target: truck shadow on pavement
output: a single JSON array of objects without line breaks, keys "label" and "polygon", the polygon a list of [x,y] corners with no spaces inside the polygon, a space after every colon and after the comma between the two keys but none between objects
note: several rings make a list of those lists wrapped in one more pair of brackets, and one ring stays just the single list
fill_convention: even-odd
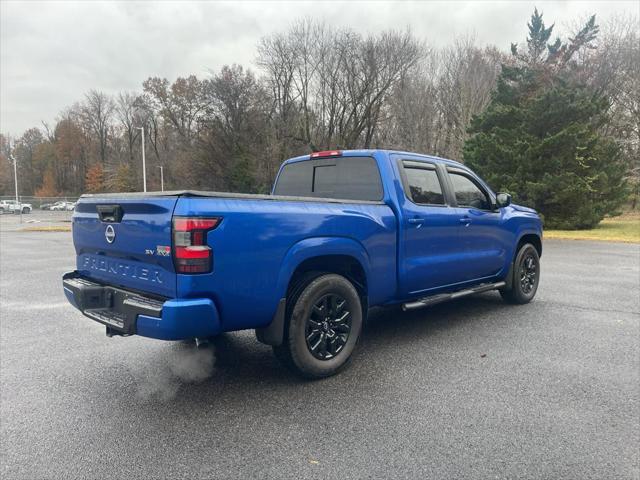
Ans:
[{"label": "truck shadow on pavement", "polygon": [[[302,400],[311,396],[340,398],[347,387],[349,394],[363,398],[392,392],[393,386],[399,376],[421,374],[420,381],[428,381],[429,376],[443,374],[430,371],[430,367],[444,351],[468,354],[476,361],[479,357],[478,352],[469,350],[469,339],[481,335],[487,326],[485,322],[498,322],[496,329],[509,322],[515,308],[504,304],[496,293],[488,293],[411,312],[403,312],[397,308],[372,310],[352,362],[345,370],[333,377],[317,381],[304,380],[289,371],[276,360],[270,347],[258,343],[252,331],[220,335],[209,347],[214,359],[210,373],[203,378],[188,379],[167,375],[168,369],[158,375],[158,370],[135,370],[127,360],[123,360],[130,373],[119,391],[106,391],[118,379],[102,377],[91,381],[97,391],[105,389],[105,395],[123,397],[116,404],[122,413],[147,416],[148,409],[175,413],[210,415],[222,412],[227,413],[249,408],[255,413],[263,412],[270,415],[270,409],[296,409]],[[175,355],[190,355],[198,351],[193,344],[178,343],[146,352],[143,361],[148,365],[158,365]],[[103,375],[119,375],[115,372],[105,371]]]},{"label": "truck shadow on pavement", "polygon": [[[433,347],[460,349],[475,332],[482,330],[484,322],[507,322],[511,316],[512,308],[504,303],[496,293],[490,293],[410,312],[402,312],[399,308],[377,309],[371,311],[357,350],[349,367],[336,376],[318,381],[308,381],[300,378],[281,365],[273,355],[270,347],[257,343],[252,332],[225,334],[216,338],[209,347],[216,359],[210,376],[196,383],[180,382],[174,395],[162,401],[196,403],[210,396],[226,402],[245,401],[253,397],[278,396],[294,389],[310,390],[331,389],[348,383],[351,389],[365,392],[374,389],[384,388],[386,380],[408,365],[422,369],[429,364],[429,355],[433,355]],[[185,352],[196,348],[192,345],[181,344],[170,347]],[[148,398],[143,400],[156,401]]]},{"label": "truck shadow on pavement", "polygon": [[[507,313],[518,307],[505,304],[497,293],[493,292],[407,312],[402,311],[399,307],[377,308],[371,310],[352,362],[346,371],[357,371],[362,365],[362,356],[369,357],[384,356],[417,344],[421,348],[429,349],[429,338],[442,333],[455,337],[455,332],[468,328],[481,328],[480,322],[493,320],[495,313],[499,313],[501,318],[505,319],[511,315]],[[277,382],[279,377],[287,384],[305,382],[277,362],[269,347],[261,344],[253,345],[256,341],[254,336],[241,338],[236,334],[226,334],[216,338],[213,344],[217,361],[216,366],[218,372],[230,375],[237,379],[243,379],[249,383],[253,380],[263,380],[267,375]]]}]

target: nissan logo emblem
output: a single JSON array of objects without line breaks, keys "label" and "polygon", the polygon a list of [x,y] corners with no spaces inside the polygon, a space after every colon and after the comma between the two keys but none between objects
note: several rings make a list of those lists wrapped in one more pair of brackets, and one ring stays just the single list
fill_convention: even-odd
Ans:
[{"label": "nissan logo emblem", "polygon": [[108,243],[110,244],[114,242],[116,236],[115,231],[112,225],[108,225],[106,228],[105,233],[105,237]]}]

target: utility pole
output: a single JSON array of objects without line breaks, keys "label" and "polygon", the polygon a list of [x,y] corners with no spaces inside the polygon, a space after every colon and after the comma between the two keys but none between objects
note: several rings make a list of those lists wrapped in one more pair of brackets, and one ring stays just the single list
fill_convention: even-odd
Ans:
[{"label": "utility pole", "polygon": [[15,199],[18,204],[19,202],[18,188],[17,169],[17,161],[13,155],[11,153],[10,157],[13,163],[14,169],[14,173],[15,193]]},{"label": "utility pole", "polygon": [[163,166],[156,166],[160,169],[161,179],[161,191],[164,191],[164,187],[163,172]]},{"label": "utility pole", "polygon": [[142,155],[143,177],[143,191],[147,193],[146,174],[146,169],[145,148],[145,142],[144,127],[137,127],[138,130],[141,130],[142,136]]},{"label": "utility pole", "polygon": [[14,171],[14,175],[15,195],[16,207],[19,208],[20,217],[20,221],[22,224],[22,209],[21,205],[19,201],[18,189],[17,166],[17,161],[13,155],[11,150],[11,146],[10,141],[8,145],[9,147],[9,158],[13,163]]}]

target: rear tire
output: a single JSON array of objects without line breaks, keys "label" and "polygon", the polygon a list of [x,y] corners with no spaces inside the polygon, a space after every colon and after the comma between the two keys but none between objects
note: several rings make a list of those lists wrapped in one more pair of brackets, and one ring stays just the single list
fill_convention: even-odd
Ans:
[{"label": "rear tire", "polygon": [[24,207],[22,210],[23,215],[24,214],[26,214],[30,213],[30,211],[28,207]]},{"label": "rear tire", "polygon": [[310,281],[296,299],[292,297],[282,346],[273,347],[276,357],[295,372],[307,378],[317,379],[334,375],[347,365],[355,348],[361,332],[363,319],[361,300],[354,286],[345,278],[336,274],[324,274]]},{"label": "rear tire", "polygon": [[518,252],[514,261],[511,286],[509,290],[504,289],[500,290],[501,297],[508,303],[515,304],[525,304],[530,302],[535,297],[540,279],[540,262],[539,255],[535,247],[531,244],[527,243],[522,246]]}]

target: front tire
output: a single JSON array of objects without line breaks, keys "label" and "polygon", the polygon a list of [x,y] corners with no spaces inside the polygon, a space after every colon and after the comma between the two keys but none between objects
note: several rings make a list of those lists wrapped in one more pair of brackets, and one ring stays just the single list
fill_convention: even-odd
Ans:
[{"label": "front tire", "polygon": [[23,215],[24,214],[28,214],[30,213],[30,209],[28,207],[24,207],[22,210]]},{"label": "front tire", "polygon": [[336,274],[324,274],[312,280],[292,302],[288,309],[290,312],[285,330],[285,335],[282,346],[274,347],[275,356],[297,373],[307,378],[316,379],[331,376],[343,369],[348,363],[355,348],[361,332],[363,319],[361,300],[354,286],[345,278]]},{"label": "front tire", "polygon": [[540,279],[540,259],[536,248],[531,244],[524,244],[520,249],[517,254],[514,262],[512,276],[512,284],[510,290],[500,290],[500,293],[506,302],[514,304],[525,304],[530,302],[535,297]]}]

